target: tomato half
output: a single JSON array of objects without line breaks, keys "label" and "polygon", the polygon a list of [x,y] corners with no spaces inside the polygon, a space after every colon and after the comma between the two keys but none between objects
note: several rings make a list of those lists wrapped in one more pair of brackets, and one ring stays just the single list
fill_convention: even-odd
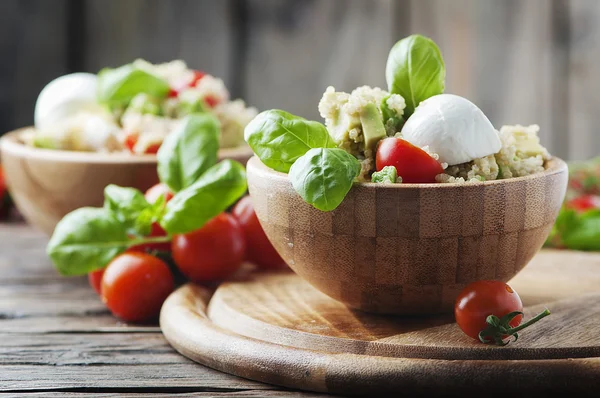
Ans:
[{"label": "tomato half", "polygon": [[174,235],[171,248],[173,259],[180,270],[190,281],[199,282],[221,280],[230,276],[240,267],[244,259],[246,246],[243,230],[234,217],[226,213],[222,213],[208,222],[200,229],[187,234]]},{"label": "tomato half", "polygon": [[[479,333],[488,326],[485,319],[490,315],[494,315],[500,318],[514,311],[523,312],[523,304],[517,292],[504,282],[491,280],[483,280],[474,282],[466,286],[461,292],[457,298],[455,304],[455,318],[458,325],[465,334],[475,339],[479,339]],[[522,320],[522,315],[517,315],[509,324],[511,328],[518,326]]]},{"label": "tomato half", "polygon": [[106,268],[102,278],[101,291],[102,300],[114,315],[126,321],[139,322],[150,320],[156,318],[164,301],[174,289],[174,281],[170,270],[166,263],[156,257],[143,253],[127,252],[114,258]]},{"label": "tomato half", "polygon": [[246,243],[246,259],[262,268],[270,269],[285,268],[286,264],[277,252],[267,237],[256,215],[252,202],[251,197],[247,195],[238,201],[232,211],[232,215],[236,218],[244,232]]},{"label": "tomato half", "polygon": [[376,154],[376,168],[378,172],[386,166],[395,166],[398,176],[401,176],[404,183],[434,183],[436,175],[443,173],[443,169],[440,163],[426,152],[406,141],[395,137],[391,137],[383,139],[379,142]]},{"label": "tomato half", "polygon": [[88,279],[90,286],[97,292],[95,293],[101,294],[101,287],[102,279],[105,269],[102,269],[88,273]]}]

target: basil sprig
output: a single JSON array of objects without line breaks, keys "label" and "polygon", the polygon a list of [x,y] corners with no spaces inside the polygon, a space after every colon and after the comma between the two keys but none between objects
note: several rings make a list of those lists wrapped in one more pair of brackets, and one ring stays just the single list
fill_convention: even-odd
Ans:
[{"label": "basil sprig", "polygon": [[287,173],[296,160],[312,148],[334,148],[335,146],[326,128],[323,124],[296,116],[284,111],[273,109],[258,114],[245,128],[244,137],[246,141],[263,163],[274,170]]},{"label": "basil sprig", "polygon": [[316,148],[310,150],[296,161],[290,169],[289,177],[294,188],[303,199],[321,211],[331,211],[338,207],[345,197],[352,186],[354,180],[359,174],[361,167],[359,161],[347,152],[338,148]]},{"label": "basil sprig", "polygon": [[220,126],[218,120],[210,114],[192,114],[181,121],[176,129],[165,138],[157,154],[158,164],[157,170],[161,181],[167,184],[173,192],[177,192],[193,184],[204,172],[215,164],[218,158]]},{"label": "basil sprig", "polygon": [[[160,182],[172,184],[176,193],[168,204],[163,197],[150,204],[138,189],[110,185],[105,188],[104,208],[80,208],[66,215],[57,225],[47,246],[47,253],[59,272],[65,275],[81,275],[104,267],[116,256],[133,246],[150,243],[169,242],[173,234],[187,233],[201,228],[205,223],[225,210],[245,194],[247,188],[244,168],[240,163],[230,160],[225,160],[217,164],[218,136],[218,124],[210,117],[194,114],[185,118],[177,132],[168,138],[166,149],[161,146],[162,155],[157,157]],[[148,236],[154,223],[161,225],[169,235],[156,237]]]},{"label": "basil sprig", "polygon": [[408,118],[412,114],[419,103],[432,96],[442,94],[445,88],[445,65],[440,50],[434,41],[421,35],[415,34],[398,41],[392,48],[389,54],[386,66],[386,77],[389,93],[402,95],[407,103],[404,112],[404,119]]},{"label": "basil sprig", "polygon": [[170,88],[168,82],[161,78],[141,69],[133,64],[128,64],[114,69],[108,68],[102,69],[98,74],[97,98],[99,103],[105,104],[112,108],[127,106],[132,99],[137,95],[141,93],[147,94],[153,97],[160,98],[166,97]]}]

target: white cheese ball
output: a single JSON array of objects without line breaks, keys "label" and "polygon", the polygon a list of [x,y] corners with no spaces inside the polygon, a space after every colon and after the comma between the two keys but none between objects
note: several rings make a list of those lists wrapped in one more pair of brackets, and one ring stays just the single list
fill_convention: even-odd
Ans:
[{"label": "white cheese ball", "polygon": [[97,75],[88,73],[75,73],[59,77],[46,85],[39,95],[35,106],[34,121],[36,129],[46,129],[82,111],[91,112],[103,112],[103,109],[96,99]]},{"label": "white cheese ball", "polygon": [[501,149],[501,142],[498,133],[489,120],[479,108],[467,99],[456,95],[448,94],[441,94],[429,98],[420,104],[406,122],[401,132],[403,139],[419,147],[429,146],[430,151],[438,154],[440,163],[446,163],[452,165],[464,163],[496,153]]}]

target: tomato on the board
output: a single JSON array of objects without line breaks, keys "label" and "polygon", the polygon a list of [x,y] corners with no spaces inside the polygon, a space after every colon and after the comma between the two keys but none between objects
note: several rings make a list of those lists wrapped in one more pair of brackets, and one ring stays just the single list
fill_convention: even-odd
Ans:
[{"label": "tomato on the board", "polygon": [[99,270],[93,271],[89,273],[88,274],[88,280],[91,287],[100,295],[101,293],[101,287],[102,279],[105,269],[101,269]]},{"label": "tomato on the board", "polygon": [[164,301],[174,289],[174,281],[169,267],[161,260],[148,254],[132,252],[126,252],[113,259],[106,268],[102,278],[101,291],[102,300],[113,314],[123,320],[133,322],[141,322],[156,318]]},{"label": "tomato on the board", "polygon": [[186,234],[174,235],[171,247],[173,259],[180,270],[190,281],[199,282],[212,281],[225,279],[238,270],[244,260],[246,245],[243,231],[239,224],[234,217],[226,213],[222,213],[206,223],[202,228]]},{"label": "tomato on the board", "polygon": [[546,309],[534,317],[523,323],[523,304],[517,292],[504,282],[495,280],[480,280],[467,285],[460,293],[455,302],[455,318],[458,325],[465,334],[486,344],[492,343],[502,346],[509,343],[503,340],[512,336],[516,342],[518,338],[518,332],[540,320],[546,316],[550,315],[550,311]]},{"label": "tomato on the board", "polygon": [[[461,291],[456,301],[455,308],[455,314],[456,322],[463,332],[474,339],[478,339],[479,333],[487,327],[486,318],[490,315],[494,315],[500,318],[514,311],[523,311],[523,304],[517,292],[504,282],[491,280],[482,280],[470,284]],[[520,314],[510,322],[510,327],[515,327],[519,325],[522,319]]]},{"label": "tomato on the board", "polygon": [[244,232],[246,243],[246,259],[262,268],[269,269],[275,269],[287,267],[285,262],[277,252],[267,237],[256,215],[250,196],[247,195],[239,200],[232,210],[232,215],[236,218]]},{"label": "tomato on the board", "polygon": [[406,141],[399,138],[391,137],[383,139],[379,142],[376,154],[376,168],[378,172],[386,166],[395,166],[398,176],[402,176],[402,183],[434,183],[436,175],[443,173],[443,169],[440,163],[426,152]]}]

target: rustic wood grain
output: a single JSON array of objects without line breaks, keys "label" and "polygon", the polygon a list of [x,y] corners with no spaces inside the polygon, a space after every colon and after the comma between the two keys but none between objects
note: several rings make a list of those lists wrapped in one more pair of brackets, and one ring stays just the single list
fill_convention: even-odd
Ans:
[{"label": "rustic wood grain", "polygon": [[[575,358],[571,355],[575,351],[563,352],[559,359],[555,356],[533,355],[526,359],[507,360],[505,348],[496,347],[482,348],[488,353],[479,359],[466,359],[459,355],[450,360],[432,358],[444,348],[432,347],[430,354],[415,358],[379,356],[382,352],[389,355],[389,350],[383,350],[375,353],[367,349],[358,354],[356,349],[359,344],[351,345],[352,349],[344,352],[336,351],[342,338],[330,338],[329,344],[323,344],[311,349],[304,349],[271,341],[275,337],[266,330],[261,333],[270,340],[245,336],[215,324],[206,313],[211,292],[190,283],[179,289],[168,298],[161,312],[161,327],[168,341],[185,356],[213,368],[252,379],[285,386],[320,392],[348,394],[392,394],[401,391],[439,396],[477,391],[491,385],[502,385],[502,393],[543,394],[559,392],[590,396],[597,393],[600,377],[600,353],[595,331],[600,324],[600,313],[597,306],[593,312],[593,325],[569,326],[578,328],[574,334],[587,336],[596,345]],[[302,297],[295,297],[295,303],[289,306],[285,297],[250,283],[249,294],[236,296],[238,301],[251,300],[258,305],[249,313],[241,313],[227,324],[248,331],[244,326],[253,326],[247,318],[264,311],[274,315],[268,318],[275,325],[287,323],[297,309],[302,315]],[[313,332],[320,325],[325,329],[329,328],[329,321],[315,315]],[[293,345],[304,337],[293,330],[278,333],[287,333]],[[349,324],[341,327],[342,331],[352,331],[356,323],[351,317],[345,317]],[[476,351],[482,345],[466,340],[464,346]],[[532,329],[528,331],[536,336],[529,341],[537,341],[541,334]],[[284,314],[278,312],[282,306],[287,306],[288,312]],[[580,302],[578,307],[571,306],[568,310],[572,311],[576,308],[583,312]],[[566,325],[561,331],[563,336],[570,331]],[[364,328],[369,329],[373,324],[364,321]],[[317,292],[312,290],[324,300],[332,300]],[[520,341],[513,345],[524,344],[527,352],[527,342]],[[217,301],[215,313],[223,306]],[[256,297],[262,295],[269,296],[262,301]]]},{"label": "rustic wood grain", "polygon": [[67,58],[68,46],[67,28],[68,0],[58,0],[50,2],[43,0],[8,0],[0,2],[0,68],[0,135],[11,129],[32,124],[34,105],[38,95],[46,83],[52,79],[68,72]]},{"label": "rustic wood grain", "polygon": [[339,90],[350,91],[362,84],[385,87],[385,65],[388,53],[394,42],[393,30],[404,30],[405,15],[401,13],[396,14],[395,2],[390,0],[368,1],[354,0],[306,1],[248,0],[247,39],[245,78],[246,84],[245,95],[248,101],[261,109],[279,108],[307,118],[322,120],[317,109],[318,103],[327,86],[332,85]]},{"label": "rustic wood grain", "polygon": [[[581,255],[560,251],[550,250],[540,252],[521,273],[509,282],[519,293],[524,303],[526,317],[535,315],[547,307],[552,311],[552,318],[534,325],[521,335],[519,343],[500,348],[481,344],[463,334],[455,323],[453,315],[424,317],[383,317],[352,310],[316,290],[292,272],[265,274],[258,273],[250,277],[221,285],[211,299],[207,314],[214,324],[244,336],[283,345],[322,351],[400,357],[451,359],[537,359],[600,356],[600,341],[594,331],[600,326],[600,255]],[[570,263],[569,277],[565,278],[565,263]]]},{"label": "rustic wood grain", "polygon": [[86,47],[94,50],[83,53],[86,71],[95,72],[106,66],[119,66],[140,57],[152,62],[166,62],[175,59],[184,59],[190,67],[203,70],[221,78],[228,84],[232,79],[229,68],[235,63],[231,53],[232,29],[229,11],[230,1],[193,0],[135,0],[121,1],[85,0],[85,19],[87,23],[85,27]]},{"label": "rustic wood grain", "polygon": [[[277,251],[292,269],[316,288],[351,307],[375,313],[424,314],[451,312],[458,292],[469,283],[483,277],[507,281],[520,271],[542,246],[554,222],[564,197],[567,180],[567,166],[561,159],[551,160],[543,173],[520,178],[492,181],[476,184],[398,184],[389,187],[368,183],[355,184],[337,209],[330,212],[321,212],[303,200],[294,189],[286,174],[275,172],[253,157],[247,164],[248,185],[258,219]],[[378,205],[381,194],[383,201],[403,204],[387,208],[388,213],[381,213]],[[352,227],[333,229],[337,224]]]},{"label": "rustic wood grain", "polygon": [[177,354],[163,338],[158,325],[128,325],[119,321],[108,313],[93,290],[89,287],[85,277],[68,278],[59,276],[47,258],[44,250],[47,238],[44,234],[24,224],[0,223],[0,396],[123,396],[198,396],[306,396],[304,394],[231,376],[199,365]]}]

